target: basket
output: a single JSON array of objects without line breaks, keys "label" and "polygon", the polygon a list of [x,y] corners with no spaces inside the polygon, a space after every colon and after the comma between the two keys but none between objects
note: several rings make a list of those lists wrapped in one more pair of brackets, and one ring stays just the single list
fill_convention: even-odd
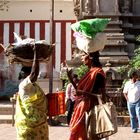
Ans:
[{"label": "basket", "polygon": [[[34,57],[33,46],[32,44],[25,44],[27,45],[18,46],[14,47],[16,46],[8,46],[5,51],[5,55],[7,56],[8,60],[8,61],[10,64],[14,63],[18,63],[22,64],[26,66],[32,66],[33,58]],[[41,45],[41,43],[35,43],[35,45],[39,47],[38,58],[39,61],[42,62],[46,62],[48,61],[51,54],[52,54],[53,48],[54,45],[51,45],[45,44],[43,41]]]},{"label": "basket", "polygon": [[65,114],[66,109],[65,102],[65,92],[63,91],[58,91],[60,92],[53,93],[49,93],[46,95],[48,102],[48,116],[55,116],[63,114]]}]

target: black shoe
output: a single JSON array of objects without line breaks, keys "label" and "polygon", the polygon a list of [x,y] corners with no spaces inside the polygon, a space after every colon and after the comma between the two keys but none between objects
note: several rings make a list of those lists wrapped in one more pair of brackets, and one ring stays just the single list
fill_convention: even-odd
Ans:
[{"label": "black shoe", "polygon": [[132,131],[133,133],[137,133],[137,129],[133,129]]}]

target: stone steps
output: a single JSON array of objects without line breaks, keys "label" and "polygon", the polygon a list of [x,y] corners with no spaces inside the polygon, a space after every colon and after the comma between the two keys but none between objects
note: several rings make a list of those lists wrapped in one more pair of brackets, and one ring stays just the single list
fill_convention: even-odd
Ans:
[{"label": "stone steps", "polygon": [[11,115],[12,113],[12,107],[8,106],[9,107],[0,107],[0,115]]},{"label": "stone steps", "polygon": [[[13,124],[13,120],[12,116],[13,118],[12,113],[13,113],[12,110],[12,104],[9,100],[9,102],[0,102],[0,124],[4,124],[5,123],[9,124]],[[118,123],[118,125],[121,126],[130,126],[130,120],[129,116],[119,116],[117,117]],[[54,118],[60,122],[65,123],[66,123],[66,117],[65,115],[61,115]]]},{"label": "stone steps", "polygon": [[118,116],[117,118],[118,126],[129,127],[130,125],[130,117],[128,116]]},{"label": "stone steps", "polygon": [[12,108],[13,110],[12,105],[13,104],[9,101],[5,101],[7,102],[0,102],[0,115],[11,115],[12,113]]},{"label": "stone steps", "polygon": [[12,115],[0,115],[0,124],[12,124]]},{"label": "stone steps", "polygon": [[0,104],[0,124],[5,124],[3,123],[12,124],[12,116],[13,110],[12,112],[13,107],[12,109],[12,103],[9,101],[1,101]]}]

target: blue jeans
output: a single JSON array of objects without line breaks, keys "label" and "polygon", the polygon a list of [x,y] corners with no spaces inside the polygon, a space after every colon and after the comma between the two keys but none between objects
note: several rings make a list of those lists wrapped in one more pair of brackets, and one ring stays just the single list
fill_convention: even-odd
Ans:
[{"label": "blue jeans", "polygon": [[70,98],[67,102],[67,107],[68,105],[67,110],[68,111],[67,118],[67,124],[69,125],[73,111],[74,107],[75,101],[72,101]]},{"label": "blue jeans", "polygon": [[137,102],[133,103],[131,103],[127,102],[127,105],[130,117],[130,121],[132,130],[137,130],[137,128],[140,128],[140,98]]}]

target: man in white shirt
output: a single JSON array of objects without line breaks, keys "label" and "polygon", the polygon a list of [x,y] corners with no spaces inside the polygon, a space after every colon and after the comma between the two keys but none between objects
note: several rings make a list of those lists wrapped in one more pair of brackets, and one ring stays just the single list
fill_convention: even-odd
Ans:
[{"label": "man in white shirt", "polygon": [[130,80],[126,82],[126,83],[123,90],[124,95],[127,101],[127,105],[130,117],[131,126],[133,134],[134,133],[136,133],[138,129],[139,127],[140,129],[140,81],[137,80],[138,78],[137,72],[135,71],[134,71],[130,73]]}]

